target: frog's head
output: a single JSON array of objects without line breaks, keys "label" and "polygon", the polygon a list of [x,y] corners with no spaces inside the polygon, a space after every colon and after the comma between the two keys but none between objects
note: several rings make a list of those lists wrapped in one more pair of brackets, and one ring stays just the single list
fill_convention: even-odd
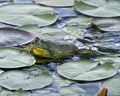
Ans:
[{"label": "frog's head", "polygon": [[34,55],[42,57],[51,57],[51,55],[48,48],[47,44],[42,40],[41,40],[38,38],[37,38],[31,43],[30,44],[28,47],[28,48]]},{"label": "frog's head", "polygon": [[82,55],[80,56],[84,58],[89,58],[93,57],[97,55],[96,52],[99,50],[95,47],[91,46],[81,46],[77,47],[78,49],[78,54]]}]

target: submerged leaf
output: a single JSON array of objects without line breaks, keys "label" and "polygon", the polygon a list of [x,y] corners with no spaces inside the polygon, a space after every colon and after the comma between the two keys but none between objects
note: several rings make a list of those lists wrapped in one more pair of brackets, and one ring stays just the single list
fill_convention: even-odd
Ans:
[{"label": "submerged leaf", "polygon": [[35,64],[36,61],[35,60],[33,56],[25,51],[16,49],[14,48],[0,48],[0,68],[18,68],[22,67],[31,66],[34,64]]},{"label": "submerged leaf", "polygon": [[79,28],[88,28],[90,26],[90,22],[91,22],[93,18],[87,16],[81,15],[77,16],[79,17],[73,18],[72,18],[66,22],[66,26],[79,26]]},{"label": "submerged leaf", "polygon": [[118,0],[96,0],[98,1],[94,0],[75,0],[75,4],[74,5],[76,10],[81,13],[85,15],[96,17],[116,17],[120,16],[120,1]]},{"label": "submerged leaf", "polygon": [[104,31],[120,31],[120,26],[119,28],[120,22],[120,18],[98,18],[100,19],[95,19],[91,22],[94,24],[101,30]]},{"label": "submerged leaf", "polygon": [[58,67],[58,73],[62,76],[69,79],[73,80],[86,81],[94,81],[103,79],[108,78],[115,75],[117,73],[117,69],[110,64],[108,63],[106,63],[102,65],[96,65],[99,63],[94,61],[89,61],[83,60],[85,61],[81,60],[77,60],[79,61],[73,61],[65,63]]},{"label": "submerged leaf", "polygon": [[49,6],[53,6],[60,7],[69,6],[73,6],[74,2],[74,0],[34,0],[35,2],[36,3]]},{"label": "submerged leaf", "polygon": [[36,37],[39,37],[40,33],[41,33],[40,28],[36,25],[24,25],[26,26],[22,26],[18,27],[18,29],[27,31],[34,34]]},{"label": "submerged leaf", "polygon": [[[6,23],[14,25],[22,26],[25,25],[33,25],[44,26],[49,25],[53,23],[57,20],[56,14],[54,10],[54,9],[47,7],[45,7],[33,4],[8,4],[10,5],[1,6],[0,9],[0,21]],[[9,11],[10,10],[12,11]]]},{"label": "submerged leaf", "polygon": [[85,92],[85,90],[79,87],[71,86],[67,86],[69,87],[62,87],[59,89],[59,93],[60,92],[62,96],[83,96],[83,95]]},{"label": "submerged leaf", "polygon": [[11,70],[13,71],[8,71],[3,73],[3,74],[0,75],[0,85],[10,90],[19,90],[17,89],[29,90],[42,88],[49,85],[53,82],[53,78],[48,73],[44,72],[40,74],[36,75],[32,75],[32,74],[30,75],[29,71],[25,70]]},{"label": "submerged leaf", "polygon": [[66,35],[66,33],[61,29],[53,27],[44,27],[40,29],[40,33],[41,32],[39,36],[40,38],[41,39],[45,41],[50,41],[54,42],[55,41],[64,39],[64,38]]}]

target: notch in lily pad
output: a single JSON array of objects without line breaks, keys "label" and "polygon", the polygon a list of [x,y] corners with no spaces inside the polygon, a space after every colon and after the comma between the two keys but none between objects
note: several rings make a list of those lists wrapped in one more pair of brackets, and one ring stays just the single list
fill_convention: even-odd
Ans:
[{"label": "notch in lily pad", "polygon": [[105,79],[113,76],[117,73],[117,69],[111,65],[112,64],[107,63],[100,65],[97,64],[100,63],[96,61],[84,60],[79,60],[77,61],[71,61],[63,64],[59,66],[57,72],[62,76],[69,79],[79,81],[95,81]]}]

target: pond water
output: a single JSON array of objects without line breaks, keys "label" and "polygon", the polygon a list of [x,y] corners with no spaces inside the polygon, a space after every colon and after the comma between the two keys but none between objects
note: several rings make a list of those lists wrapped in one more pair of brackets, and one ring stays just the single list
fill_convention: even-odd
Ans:
[{"label": "pond water", "polygon": [[[59,28],[64,28],[62,27],[66,24],[64,23],[71,18],[76,17],[78,14],[74,9],[73,7],[61,8],[57,8],[59,7],[55,8],[54,8],[58,16],[58,19],[56,23],[50,26],[55,26]],[[77,86],[82,88],[86,90],[86,94],[83,96],[95,96],[95,95],[99,88],[99,86],[101,82],[102,81],[95,81],[97,82],[93,82],[79,83],[75,83],[71,85],[76,86]],[[120,41],[120,33],[118,32],[115,33],[111,32],[109,33],[104,33],[104,36],[102,36],[106,39],[107,38],[111,38],[108,40],[112,40],[110,41],[105,41],[107,42],[111,42],[116,43]],[[54,72],[56,68],[56,64],[51,62],[51,63],[46,66],[49,68],[50,72],[54,73]],[[15,4],[16,3],[35,3],[31,0],[13,0]],[[53,85],[52,85],[49,87],[54,89],[52,90],[56,90],[56,87]],[[76,56],[72,57],[70,60],[79,58]],[[97,35],[93,33],[91,34],[95,37],[93,38],[99,38],[95,36]],[[7,0],[0,0],[0,2],[9,1]],[[85,29],[86,34],[87,33],[91,33],[91,30],[87,32]],[[10,27],[14,27],[16,26],[6,25]]]}]

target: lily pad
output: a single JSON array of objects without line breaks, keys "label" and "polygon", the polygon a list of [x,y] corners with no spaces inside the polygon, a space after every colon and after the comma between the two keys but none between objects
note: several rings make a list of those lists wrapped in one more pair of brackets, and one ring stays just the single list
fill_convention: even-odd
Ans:
[{"label": "lily pad", "polygon": [[97,19],[94,19],[92,22],[93,24],[97,26],[100,30],[105,31],[120,31],[120,26],[119,28],[120,22],[120,18],[101,18]]},{"label": "lily pad", "polygon": [[41,89],[43,90],[38,90],[32,91],[34,92],[30,95],[33,96],[61,96],[60,93],[56,92],[50,92],[53,90],[45,89]]},{"label": "lily pad", "polygon": [[91,22],[93,18],[87,16],[79,15],[78,17],[74,18],[72,18],[66,22],[66,26],[69,26],[67,25],[72,26],[79,26],[81,28],[86,28],[90,27],[90,22]]},{"label": "lily pad", "polygon": [[44,5],[51,6],[62,7],[69,6],[73,6],[74,2],[74,0],[34,0],[35,2],[36,3]]},{"label": "lily pad", "polygon": [[21,30],[27,31],[33,34],[37,37],[39,37],[40,33],[41,33],[40,28],[36,25],[24,25],[26,26],[21,26],[17,28]]},{"label": "lily pad", "polygon": [[120,82],[120,76],[117,76],[113,78],[107,80],[102,83],[102,86],[105,86],[108,90],[108,94],[106,95],[111,96],[120,96],[120,85],[119,80]]},{"label": "lily pad", "polygon": [[36,37],[40,37],[40,39],[47,40],[52,40],[53,41],[54,40],[61,39],[65,38],[63,37],[66,36],[66,33],[64,32],[65,31],[59,28],[53,27],[46,27],[40,28],[36,25],[27,25],[19,27],[19,29],[27,31],[33,33]]},{"label": "lily pad", "polygon": [[96,17],[116,17],[120,16],[120,1],[118,0],[96,0],[98,1],[94,0],[75,0],[75,4],[74,5],[76,10],[81,13],[85,15]]},{"label": "lily pad", "polygon": [[64,39],[65,35],[66,37],[66,32],[65,34],[64,30],[58,28],[52,27],[43,27],[45,28],[41,28],[41,34],[39,35],[40,39],[47,41],[55,41]]},{"label": "lily pad", "polygon": [[120,68],[120,57],[114,56],[101,56],[103,57],[98,57],[98,59],[99,59],[101,64],[103,64],[107,62],[111,63],[111,64],[117,68]]},{"label": "lily pad", "polygon": [[59,89],[59,93],[60,92],[62,96],[83,96],[83,95],[85,92],[85,90],[79,87],[71,86],[67,86],[69,87],[62,87]]},{"label": "lily pad", "polygon": [[9,90],[4,89],[0,92],[0,96],[31,96],[29,92],[24,91],[20,90],[13,92]]},{"label": "lily pad", "polygon": [[36,61],[35,60],[33,56],[25,51],[20,50],[13,48],[0,48],[0,68],[17,68],[31,66],[34,64],[35,64]]},{"label": "lily pad", "polygon": [[[40,6],[35,4],[7,4],[9,5],[1,6],[0,9],[0,22],[2,22],[10,24],[19,26],[28,25],[33,25],[44,26],[49,25],[53,23],[57,20],[56,14],[54,10],[54,9],[47,7]],[[12,11],[9,11],[10,10]]]},{"label": "lily pad", "polygon": [[52,76],[54,77],[54,81],[53,84],[56,85],[58,86],[56,87],[61,87],[70,85],[70,84],[74,83],[74,81],[66,79],[57,75]]},{"label": "lily pad", "polygon": [[25,44],[29,43],[34,40],[34,35],[28,32],[16,29],[8,28],[0,28],[0,46],[8,47],[12,46],[16,46]]},{"label": "lily pad", "polygon": [[16,90],[20,89],[25,90],[29,90],[42,88],[49,85],[53,82],[53,78],[49,74],[45,72],[41,73],[38,75],[30,75],[28,70],[11,70],[13,71],[4,72],[4,73],[0,75],[0,85],[10,90]]},{"label": "lily pad", "polygon": [[77,38],[83,39],[84,37],[84,33],[82,29],[80,27],[76,26],[65,26],[64,29],[67,33],[67,35],[63,38],[66,39],[79,39]]},{"label": "lily pad", "polygon": [[79,60],[77,61],[73,61],[65,63],[58,67],[58,73],[62,76],[69,79],[73,80],[86,81],[94,81],[108,78],[113,76],[117,73],[117,69],[111,65],[112,64],[107,63],[100,65],[99,66],[97,60],[96,62],[94,61]]}]

